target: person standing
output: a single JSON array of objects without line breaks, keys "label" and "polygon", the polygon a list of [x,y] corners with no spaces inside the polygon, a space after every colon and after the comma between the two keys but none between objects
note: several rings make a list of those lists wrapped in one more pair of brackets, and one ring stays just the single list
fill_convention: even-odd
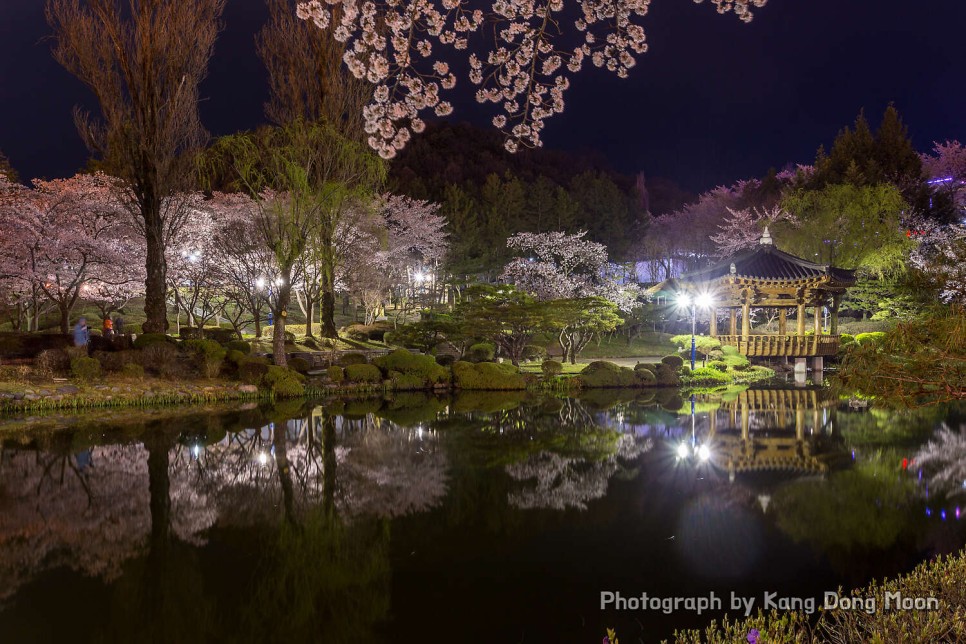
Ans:
[{"label": "person standing", "polygon": [[78,347],[87,347],[89,340],[89,329],[87,325],[86,318],[81,317],[73,329],[73,337],[74,345]]},{"label": "person standing", "polygon": [[103,333],[103,337],[108,340],[112,340],[114,332],[113,327],[113,323],[110,317],[106,316],[103,321],[103,325],[102,329]]},{"label": "person standing", "polygon": [[124,334],[124,322],[122,317],[119,314],[114,320],[114,331],[116,335],[123,336]]}]

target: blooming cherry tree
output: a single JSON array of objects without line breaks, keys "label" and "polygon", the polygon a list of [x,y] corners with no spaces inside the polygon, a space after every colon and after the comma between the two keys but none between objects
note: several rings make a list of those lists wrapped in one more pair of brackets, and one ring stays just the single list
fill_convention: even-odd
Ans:
[{"label": "blooming cherry tree", "polygon": [[[446,50],[454,50],[468,62],[470,82],[478,86],[477,102],[497,104],[502,112],[493,118],[493,124],[507,135],[506,148],[514,152],[520,145],[540,146],[545,119],[564,110],[564,92],[569,88],[571,76],[579,72],[587,60],[624,78],[647,48],[644,28],[638,23],[648,12],[651,0],[567,0],[493,0],[487,12],[462,0],[314,0],[298,4],[298,15],[347,45],[343,60],[354,76],[374,84],[373,100],[364,108],[365,129],[370,144],[383,158],[391,158],[425,127],[422,115],[429,110],[442,117],[452,112],[452,105],[440,95],[456,85],[456,74],[444,59]],[[751,7],[762,7],[767,0],[712,0],[720,14],[732,11],[744,21],[751,20]],[[485,26],[492,28],[493,39],[480,56],[470,48],[470,36]]]},{"label": "blooming cherry tree", "polygon": [[114,179],[99,173],[92,175],[80,175],[67,179],[48,181],[35,180],[33,190],[4,180],[0,188],[0,218],[4,232],[4,248],[0,253],[0,271],[19,283],[19,291],[41,294],[56,306],[60,314],[60,330],[67,334],[70,314],[78,299],[94,284],[113,285],[127,281],[126,277],[116,274],[114,267],[124,265],[132,260],[133,230],[128,226],[123,205],[115,198]]},{"label": "blooming cherry tree", "polygon": [[778,221],[787,221],[793,224],[797,223],[794,217],[778,205],[768,209],[748,208],[738,210],[727,208],[728,214],[723,223],[718,225],[721,232],[710,237],[717,247],[717,255],[725,257],[755,246],[759,243],[763,227]]},{"label": "blooming cherry tree", "polygon": [[558,231],[546,233],[518,233],[508,239],[507,246],[525,255],[512,260],[504,269],[501,278],[532,294],[541,300],[594,297],[601,297],[615,303],[622,311],[629,311],[636,307],[638,290],[634,287],[623,284],[615,277],[619,272],[614,265],[608,263],[607,249],[604,245],[586,239],[586,231],[570,234]]}]

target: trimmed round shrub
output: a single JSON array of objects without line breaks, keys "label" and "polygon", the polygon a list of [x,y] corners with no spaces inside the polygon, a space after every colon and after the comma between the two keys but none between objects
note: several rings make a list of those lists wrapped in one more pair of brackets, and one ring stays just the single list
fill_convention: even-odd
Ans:
[{"label": "trimmed round shrub", "polygon": [[723,372],[727,371],[728,367],[727,363],[720,361],[711,361],[707,364],[707,368],[715,369],[720,372]]},{"label": "trimmed round shrub", "polygon": [[327,368],[327,374],[331,382],[338,384],[344,381],[346,376],[343,367],[335,365],[333,365]]},{"label": "trimmed round shrub", "polygon": [[236,365],[239,364],[247,359],[247,355],[239,350],[229,349],[226,355],[227,361]]},{"label": "trimmed round shrub", "polygon": [[454,356],[447,354],[436,355],[435,358],[436,362],[441,366],[445,367],[449,367],[457,360]]},{"label": "trimmed round shrub", "polygon": [[236,351],[240,352],[245,355],[251,354],[252,348],[250,343],[246,341],[238,340],[233,340],[227,343],[227,349],[230,351]]},{"label": "trimmed round shrub", "polygon": [[304,395],[304,387],[302,383],[304,377],[294,371],[285,367],[271,365],[266,367],[267,370],[262,379],[265,386],[271,389],[274,394],[279,397],[292,397]]},{"label": "trimmed round shrub", "polygon": [[580,374],[581,386],[588,388],[633,387],[639,383],[632,369],[604,361],[593,361]]},{"label": "trimmed round shrub", "polygon": [[737,347],[733,345],[724,345],[721,347],[721,351],[724,356],[736,356],[740,354]]},{"label": "trimmed round shrub", "polygon": [[541,371],[545,377],[555,377],[561,374],[563,370],[563,365],[561,362],[554,360],[545,360],[541,366]]},{"label": "trimmed round shrub", "polygon": [[132,362],[125,364],[121,370],[121,374],[125,377],[140,380],[144,378],[145,372],[144,368],[139,364]]},{"label": "trimmed round shrub", "polygon": [[100,363],[97,359],[89,357],[78,357],[71,360],[71,372],[73,376],[79,380],[86,381],[93,381],[97,379],[101,376],[101,367]]},{"label": "trimmed round shrub", "polygon": [[212,378],[219,374],[221,367],[227,353],[226,349],[216,341],[207,339],[196,339],[184,341],[184,347],[195,356],[195,363],[199,370],[205,377]]},{"label": "trimmed round shrub", "polygon": [[346,376],[349,381],[355,383],[378,383],[382,382],[383,378],[381,371],[377,366],[368,364],[351,364],[345,367]]},{"label": "trimmed round shrub", "polygon": [[375,359],[372,363],[386,373],[395,372],[420,378],[423,382],[423,386],[429,386],[450,382],[450,372],[446,367],[440,366],[432,356],[414,354],[405,349],[398,349],[387,355]]},{"label": "trimmed round shrub", "polygon": [[352,353],[345,353],[339,357],[338,362],[340,365],[346,367],[352,365],[363,364],[367,364],[367,359],[365,355],[361,353],[354,352]]},{"label": "trimmed round shrub", "polygon": [[646,371],[650,371],[653,375],[656,365],[648,363],[637,363],[634,367],[634,371],[639,371],[643,370]]},{"label": "trimmed round shrub", "polygon": [[469,361],[474,362],[488,362],[493,360],[495,355],[495,346],[490,343],[477,343],[472,345],[468,348],[466,356]]},{"label": "trimmed round shrub", "polygon": [[664,356],[661,360],[661,363],[669,366],[676,369],[684,365],[684,360],[681,356],[673,355]]},{"label": "trimmed round shrub", "polygon": [[680,379],[678,373],[678,369],[662,362],[661,364],[657,365],[655,373],[657,384],[663,386],[676,386],[680,384]]},{"label": "trimmed round shrub", "polygon": [[522,352],[522,356],[525,361],[543,361],[547,356],[547,351],[545,347],[531,344],[525,346]]},{"label": "trimmed round shrub", "polygon": [[752,366],[748,360],[744,362],[736,363],[731,365],[731,370],[741,372],[750,370]]},{"label": "trimmed round shrub", "polygon": [[513,364],[501,364],[489,362],[473,363],[462,361],[458,361],[453,364],[452,369],[455,384],[459,389],[474,390],[521,390],[526,388],[526,381]]},{"label": "trimmed round shrub", "polygon": [[134,341],[133,346],[137,349],[143,349],[153,345],[173,343],[174,339],[164,334],[156,333],[147,333],[138,336]]},{"label": "trimmed round shrub", "polygon": [[295,357],[288,361],[288,367],[293,370],[301,374],[306,374],[311,368],[309,361],[301,357]]},{"label": "trimmed round shrub", "polygon": [[650,386],[656,384],[656,377],[654,373],[648,369],[634,369],[634,376],[640,386]]},{"label": "trimmed round shrub", "polygon": [[393,388],[400,390],[415,390],[424,389],[428,386],[426,379],[416,374],[408,373],[403,373],[396,371],[389,371],[389,380],[391,381]]},{"label": "trimmed round shrub", "polygon": [[269,365],[255,360],[248,359],[241,362],[238,367],[238,375],[240,380],[248,384],[257,385],[261,385],[263,376],[268,372]]}]

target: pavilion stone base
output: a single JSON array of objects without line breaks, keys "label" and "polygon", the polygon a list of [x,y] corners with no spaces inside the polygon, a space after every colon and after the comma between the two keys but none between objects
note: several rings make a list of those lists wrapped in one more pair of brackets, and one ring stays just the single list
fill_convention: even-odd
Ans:
[{"label": "pavilion stone base", "polygon": [[807,372],[807,358],[795,358],[794,375],[795,384],[805,384]]},{"label": "pavilion stone base", "polygon": [[812,379],[814,384],[819,385],[823,384],[824,380],[824,360],[822,356],[816,356],[812,358]]}]

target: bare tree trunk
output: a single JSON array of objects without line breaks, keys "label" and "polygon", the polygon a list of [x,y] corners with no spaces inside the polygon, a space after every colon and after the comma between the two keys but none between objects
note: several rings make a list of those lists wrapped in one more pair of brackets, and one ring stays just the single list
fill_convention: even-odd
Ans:
[{"label": "bare tree trunk", "polygon": [[334,321],[335,299],[334,292],[327,288],[322,292],[320,311],[320,337],[327,338],[338,339],[338,332]]}]

